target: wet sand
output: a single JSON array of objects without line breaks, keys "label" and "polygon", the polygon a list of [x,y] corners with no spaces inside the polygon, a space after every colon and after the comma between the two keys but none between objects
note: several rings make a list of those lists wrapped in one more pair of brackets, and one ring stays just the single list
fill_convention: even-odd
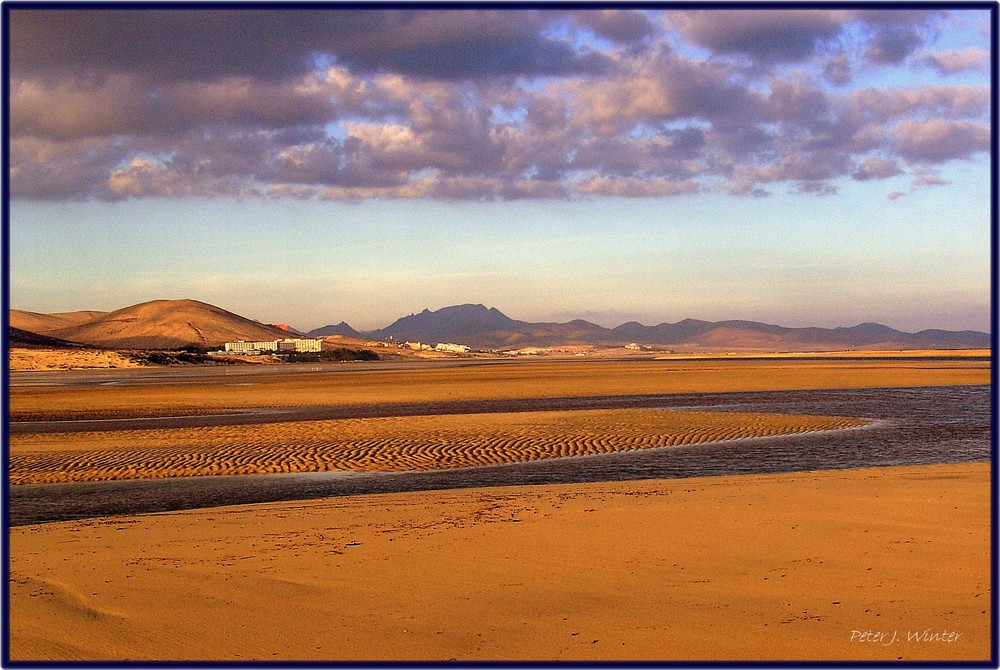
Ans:
[{"label": "wet sand", "polygon": [[624,409],[367,418],[188,428],[76,432],[69,436],[59,433],[11,434],[9,480],[13,485],[83,481],[290,472],[357,471],[369,472],[433,470],[530,461],[552,458],[861,427],[868,423],[863,418]]},{"label": "wet sand", "polygon": [[947,465],[674,480],[422,492],[252,505],[21,527],[11,529],[11,659],[328,660],[385,659],[477,660],[989,660],[989,464]]},{"label": "wet sand", "polygon": [[[652,394],[847,388],[898,387],[990,383],[990,361],[837,361],[795,361],[713,360],[709,361],[623,360],[504,361],[485,363],[417,364],[410,367],[364,366],[239,366],[190,371],[185,369],[152,371],[123,370],[103,372],[88,386],[18,386],[14,377],[8,401],[11,421],[119,418],[206,413],[263,408],[295,408],[311,406],[441,402]],[[75,373],[52,372],[48,378],[57,381],[79,378]]]}]

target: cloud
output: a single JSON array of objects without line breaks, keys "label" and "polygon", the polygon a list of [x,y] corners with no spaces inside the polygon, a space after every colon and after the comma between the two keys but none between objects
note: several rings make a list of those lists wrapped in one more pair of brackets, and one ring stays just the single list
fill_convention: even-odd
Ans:
[{"label": "cloud", "polygon": [[591,30],[594,34],[619,44],[634,45],[652,37],[655,33],[655,27],[642,12],[635,10],[620,10],[604,9],[602,10],[586,10],[574,12],[572,16],[574,21]]},{"label": "cloud", "polygon": [[857,90],[849,94],[848,100],[856,116],[865,116],[886,121],[916,115],[946,118],[964,118],[981,116],[988,112],[991,98],[989,87],[961,86],[926,86],[918,88],[903,88],[881,89],[867,88]]},{"label": "cloud", "polygon": [[10,161],[9,182],[11,193],[14,197],[43,200],[75,200],[106,196],[105,185],[107,176],[128,154],[130,150],[105,139],[91,138],[69,141],[56,141],[31,137],[16,137],[9,140]]},{"label": "cloud", "polygon": [[914,179],[912,183],[913,187],[932,186],[945,186],[952,183],[931,172],[922,171]]},{"label": "cloud", "polygon": [[899,191],[893,191],[887,194],[887,198],[890,200],[896,200],[907,195],[905,192]]},{"label": "cloud", "polygon": [[898,10],[873,9],[849,11],[849,16],[866,27],[869,33],[868,43],[863,53],[865,60],[878,66],[898,65],[920,48],[933,32],[933,25],[944,14],[939,10],[910,9]]},{"label": "cloud", "polygon": [[336,43],[326,45],[338,61],[358,70],[367,72],[390,71],[422,78],[449,80],[516,75],[533,76],[550,76],[602,73],[610,67],[611,59],[595,50],[578,51],[568,43],[546,37],[541,30],[560,15],[554,13],[523,10],[513,11],[450,10],[437,12],[429,11],[361,12],[370,22],[366,32],[356,31]]},{"label": "cloud", "polygon": [[[597,52],[581,52],[566,43],[543,35],[542,28],[562,16],[562,12],[459,10],[444,11],[312,9],[222,10],[194,7],[182,9],[104,10],[44,10],[22,9],[12,11],[10,24],[11,70],[17,76],[64,74],[68,66],[73,72],[135,72],[152,79],[213,81],[220,78],[248,76],[271,81],[310,73],[319,55],[325,55],[356,70],[367,72],[394,72],[425,78],[449,80],[502,75],[546,76],[601,72],[611,61]],[[612,19],[597,22],[611,29]]]},{"label": "cloud", "polygon": [[[367,197],[490,199],[594,197],[659,197],[707,190],[762,198],[780,183],[805,193],[832,194],[843,180],[878,180],[988,151],[991,90],[979,68],[989,52],[977,46],[960,51],[930,51],[939,15],[930,12],[819,10],[469,10],[203,10],[11,10],[10,190],[13,198],[58,199],[243,194],[264,197],[361,199]],[[861,53],[881,49],[879,67],[891,68],[905,50],[891,84],[856,88],[850,84],[868,71]],[[967,86],[940,85],[940,73],[969,72]]]},{"label": "cloud", "polygon": [[974,47],[969,47],[963,50],[955,50],[936,52],[928,52],[923,56],[922,61],[943,75],[948,75],[966,71],[988,72],[990,65],[990,53],[985,49]]},{"label": "cloud", "polygon": [[766,61],[800,61],[813,56],[819,43],[837,37],[843,29],[836,13],[824,10],[795,10],[779,9],[749,10],[700,10],[681,13],[672,19],[687,39],[720,54],[739,54]]},{"label": "cloud", "polygon": [[847,174],[851,167],[851,159],[849,154],[835,151],[791,151],[781,156],[780,160],[766,166],[748,166],[743,171],[744,175],[752,176],[758,182],[783,182],[787,181],[798,182],[803,192],[818,192],[820,183],[825,188],[828,181]]},{"label": "cloud", "polygon": [[898,65],[923,44],[923,38],[919,30],[911,26],[887,26],[879,29],[869,43],[864,53],[865,57],[868,61],[882,65]]},{"label": "cloud", "polygon": [[16,136],[26,135],[55,138],[145,134],[174,134],[202,124],[229,124],[250,127],[280,127],[325,123],[337,116],[337,107],[324,92],[308,91],[294,81],[280,83],[259,81],[246,78],[228,78],[212,82],[177,82],[151,89],[135,78],[125,74],[116,74],[100,79],[64,79],[56,81],[32,80],[14,80],[11,84],[11,133]]},{"label": "cloud", "polygon": [[883,179],[898,175],[902,170],[896,161],[889,159],[874,157],[863,160],[852,176],[855,180],[864,181],[875,179]]},{"label": "cloud", "polygon": [[840,53],[833,57],[823,66],[822,73],[824,78],[828,81],[838,86],[844,86],[851,82],[852,72],[850,61],[850,57],[845,53]]},{"label": "cloud", "polygon": [[839,187],[828,182],[818,181],[806,181],[799,184],[796,190],[800,193],[808,193],[818,195],[824,195],[829,196],[836,195],[839,191]]},{"label": "cloud", "polygon": [[577,193],[593,196],[640,197],[660,197],[699,192],[705,188],[694,180],[677,180],[660,178],[656,179],[641,179],[594,177],[574,185]]},{"label": "cloud", "polygon": [[[306,73],[311,67],[310,50],[320,43],[324,27],[333,28],[329,37],[336,38],[335,19],[323,20],[312,12],[275,12],[190,9],[124,11],[115,9],[27,9],[10,11],[10,65],[13,76],[109,73],[139,73],[152,80],[209,80],[233,76],[248,76],[271,80]],[[344,29],[352,22],[346,19]]]},{"label": "cloud", "polygon": [[976,153],[989,151],[990,143],[990,129],[988,125],[964,121],[953,121],[933,119],[924,121],[904,121],[897,125],[892,133],[896,149],[906,161],[921,163],[942,163],[949,160],[969,158]]},{"label": "cloud", "polygon": [[616,78],[593,82],[573,81],[564,85],[563,90],[571,94],[575,121],[597,127],[602,133],[627,130],[640,123],[655,125],[682,118],[711,121],[736,119],[759,118],[763,111],[763,98],[751,89],[733,81],[731,69],[723,65],[701,64],[666,50],[636,60],[628,70],[623,69]]}]

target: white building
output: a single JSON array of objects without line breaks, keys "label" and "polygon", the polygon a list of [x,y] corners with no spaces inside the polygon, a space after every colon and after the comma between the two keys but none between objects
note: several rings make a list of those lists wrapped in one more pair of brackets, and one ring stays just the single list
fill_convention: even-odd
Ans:
[{"label": "white building", "polygon": [[459,353],[466,353],[470,351],[470,347],[462,344],[446,343],[438,343],[435,347],[435,351]]},{"label": "white building", "polygon": [[289,339],[269,341],[239,341],[225,343],[225,352],[241,354],[256,354],[267,351],[321,352],[322,348],[322,339],[309,339],[289,338]]}]

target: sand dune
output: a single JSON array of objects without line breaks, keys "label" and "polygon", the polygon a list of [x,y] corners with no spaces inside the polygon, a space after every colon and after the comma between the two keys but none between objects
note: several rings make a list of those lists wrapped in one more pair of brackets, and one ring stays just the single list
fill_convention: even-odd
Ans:
[{"label": "sand dune", "polygon": [[108,312],[98,311],[80,311],[45,314],[13,309],[9,313],[9,326],[44,335],[56,330],[64,329],[83,324],[105,315]]},{"label": "sand dune", "polygon": [[249,474],[338,470],[361,471],[401,471],[468,467],[736,439],[858,427],[867,423],[861,418],[642,410],[589,410],[578,411],[351,419],[234,426],[74,433],[70,439],[60,433],[11,435],[9,482],[16,484],[228,474]]},{"label": "sand dune", "polygon": [[85,323],[50,331],[45,334],[73,341],[114,348],[169,348],[187,345],[218,346],[224,342],[238,339],[251,340],[271,340],[290,336],[288,332],[240,316],[211,305],[193,300],[157,300],[136,305],[105,314]]},{"label": "sand dune", "polygon": [[[22,527],[10,529],[10,660],[352,661],[357,660],[762,661],[990,661],[990,464],[970,464],[656,481],[501,488],[367,496],[219,508]],[[853,632],[898,634],[891,644],[858,641]],[[907,639],[910,632],[952,633],[952,641]]]}]

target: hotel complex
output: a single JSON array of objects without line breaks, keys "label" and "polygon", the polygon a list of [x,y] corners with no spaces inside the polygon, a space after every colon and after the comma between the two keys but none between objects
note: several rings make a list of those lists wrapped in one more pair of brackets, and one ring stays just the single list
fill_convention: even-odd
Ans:
[{"label": "hotel complex", "polygon": [[247,354],[259,354],[263,352],[320,352],[322,348],[322,339],[300,339],[296,338],[270,341],[238,341],[225,343],[225,349],[226,353]]}]

